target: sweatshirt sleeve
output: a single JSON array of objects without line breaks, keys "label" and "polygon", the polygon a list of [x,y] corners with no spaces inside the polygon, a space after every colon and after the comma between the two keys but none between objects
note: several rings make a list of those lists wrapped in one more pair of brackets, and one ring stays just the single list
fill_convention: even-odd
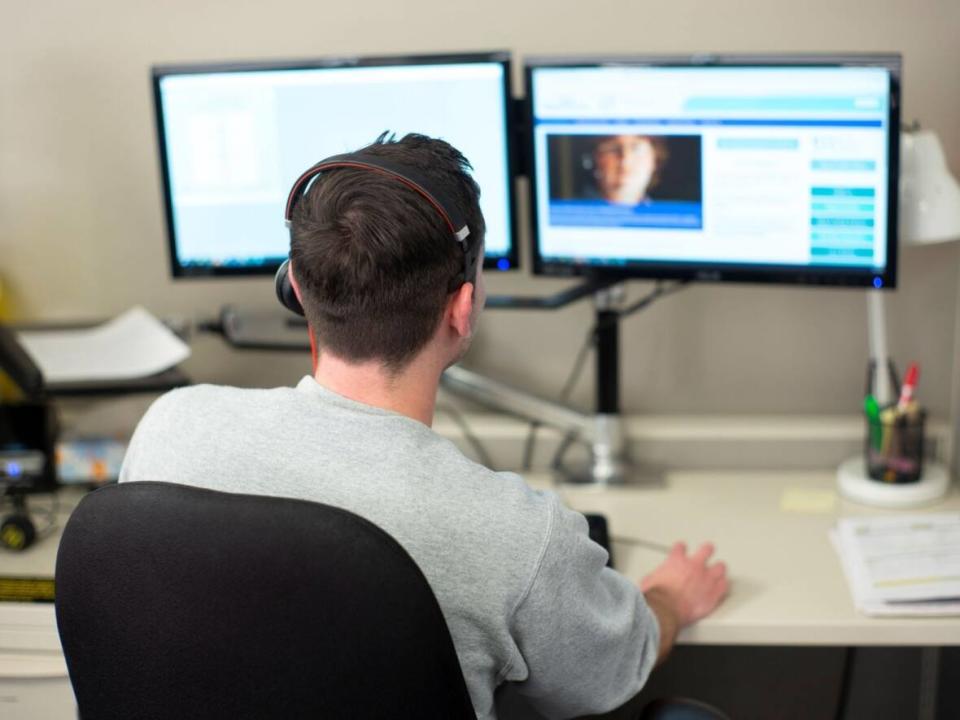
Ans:
[{"label": "sweatshirt sleeve", "polygon": [[568,509],[551,492],[549,532],[529,590],[512,616],[511,631],[520,658],[511,669],[511,679],[526,678],[516,684],[515,690],[548,719],[607,712],[625,703],[640,691],[656,661],[660,633],[658,623],[636,584],[606,566],[607,552],[589,538],[586,518]]}]

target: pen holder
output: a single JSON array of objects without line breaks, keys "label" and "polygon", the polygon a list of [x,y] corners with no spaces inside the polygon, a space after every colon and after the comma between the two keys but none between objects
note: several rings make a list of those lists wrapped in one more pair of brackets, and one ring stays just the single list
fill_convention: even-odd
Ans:
[{"label": "pen holder", "polygon": [[917,482],[921,477],[923,469],[925,411],[920,410],[910,413],[899,413],[892,407],[886,409],[876,418],[867,417],[867,432],[865,440],[865,456],[867,472],[871,479],[885,483],[903,484]]}]

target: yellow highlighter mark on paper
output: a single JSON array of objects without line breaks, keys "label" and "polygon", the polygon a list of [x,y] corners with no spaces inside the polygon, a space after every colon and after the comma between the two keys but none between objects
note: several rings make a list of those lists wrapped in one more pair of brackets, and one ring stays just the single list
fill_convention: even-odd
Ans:
[{"label": "yellow highlighter mark on paper", "polygon": [[780,503],[780,511],[787,512],[818,514],[827,514],[833,512],[836,506],[837,498],[835,491],[826,489],[794,488],[787,488],[782,493]]},{"label": "yellow highlighter mark on paper", "polygon": [[889,588],[947,582],[960,582],[960,576],[941,575],[943,576],[913,577],[883,580],[879,580],[873,583],[873,586],[877,588]]}]

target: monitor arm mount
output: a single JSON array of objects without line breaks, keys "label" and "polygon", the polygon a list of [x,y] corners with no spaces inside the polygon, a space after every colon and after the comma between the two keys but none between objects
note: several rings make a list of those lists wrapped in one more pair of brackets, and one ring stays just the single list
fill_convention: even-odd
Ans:
[{"label": "monitor arm mount", "polygon": [[483,405],[562,430],[569,442],[579,439],[588,443],[591,449],[589,466],[584,473],[567,473],[565,480],[602,485],[623,483],[628,474],[629,462],[620,406],[619,379],[619,325],[622,318],[644,308],[655,300],[684,286],[686,280],[665,287],[659,286],[652,292],[626,308],[618,309],[619,292],[616,286],[619,280],[590,280],[552,296],[540,297],[493,296],[487,298],[487,307],[498,309],[536,309],[555,310],[590,295],[594,297],[595,314],[594,339],[596,350],[595,375],[596,413],[583,413],[558,403],[539,397],[458,366],[450,367],[441,378],[441,386],[448,391]]}]

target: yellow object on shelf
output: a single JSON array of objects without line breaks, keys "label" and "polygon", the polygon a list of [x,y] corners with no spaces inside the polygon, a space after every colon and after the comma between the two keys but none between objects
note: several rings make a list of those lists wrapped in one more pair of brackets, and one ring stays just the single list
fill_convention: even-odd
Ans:
[{"label": "yellow object on shelf", "polygon": [[0,404],[7,403],[22,402],[25,398],[23,392],[19,387],[1,367],[0,369]]},{"label": "yellow object on shelf", "polygon": [[4,281],[2,277],[0,277],[0,322],[6,322],[10,320],[12,316],[12,300],[10,296],[9,287]]}]

